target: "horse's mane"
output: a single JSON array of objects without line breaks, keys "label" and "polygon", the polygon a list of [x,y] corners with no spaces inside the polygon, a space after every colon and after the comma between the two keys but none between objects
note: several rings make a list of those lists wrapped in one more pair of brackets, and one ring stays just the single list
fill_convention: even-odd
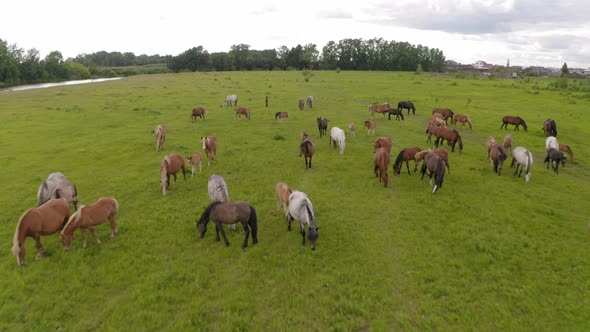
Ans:
[{"label": "horse's mane", "polygon": [[309,201],[310,200],[306,200],[306,202],[305,206],[309,217],[309,221],[310,225],[315,225],[315,218],[312,211],[311,210],[308,203]]},{"label": "horse's mane", "polygon": [[403,155],[406,150],[406,148],[404,148],[404,149],[400,151],[400,152],[396,158],[395,162],[394,163],[394,167],[403,161]]},{"label": "horse's mane", "polygon": [[212,210],[219,204],[224,203],[216,201],[211,203],[210,204],[205,210],[197,223],[198,224],[205,224],[209,221],[209,217]]}]

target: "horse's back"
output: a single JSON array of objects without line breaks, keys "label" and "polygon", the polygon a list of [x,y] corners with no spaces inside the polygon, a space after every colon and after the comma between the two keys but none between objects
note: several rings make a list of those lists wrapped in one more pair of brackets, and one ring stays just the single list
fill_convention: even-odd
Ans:
[{"label": "horse's back", "polygon": [[59,172],[54,172],[49,175],[47,179],[42,182],[38,190],[37,196],[38,200],[38,207],[45,203],[49,200],[54,197],[55,192],[59,189],[60,193],[60,197],[64,198],[70,203],[77,203],[77,191],[75,185],[69,180],[65,176],[65,175]]},{"label": "horse's back", "polygon": [[167,173],[172,174],[178,172],[182,167],[183,169],[185,165],[184,163],[184,159],[182,155],[178,153],[173,153],[168,155],[167,155],[162,162],[162,166],[167,168]]},{"label": "horse's back", "polygon": [[311,202],[308,197],[305,193],[300,191],[294,190],[289,196],[289,205],[288,210],[290,215],[296,219],[305,222],[309,222],[308,213],[311,213],[311,218],[314,218],[313,211],[313,207]]},{"label": "horse's back", "polygon": [[559,150],[559,144],[557,138],[553,136],[550,136],[546,138],[546,150],[548,150],[551,148],[555,148],[553,149]]}]

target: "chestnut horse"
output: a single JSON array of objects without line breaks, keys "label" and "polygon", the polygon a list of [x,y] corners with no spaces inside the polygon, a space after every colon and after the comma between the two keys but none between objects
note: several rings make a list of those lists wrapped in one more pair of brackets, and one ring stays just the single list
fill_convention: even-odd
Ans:
[{"label": "chestnut horse", "polygon": [[390,162],[390,158],[388,149],[383,147],[375,149],[374,155],[374,172],[376,177],[378,177],[380,182],[383,182],[384,187],[388,187],[388,176],[387,171]]},{"label": "chestnut horse", "polygon": [[494,172],[498,174],[499,175],[501,175],[501,171],[503,166],[504,161],[507,159],[507,154],[503,146],[495,144],[491,148],[489,155],[490,153],[490,158],[493,163],[494,168]]},{"label": "chestnut horse", "polygon": [[461,154],[463,147],[462,140],[457,130],[448,128],[441,128],[437,134],[437,138],[435,142],[435,147],[438,147],[439,143],[442,145],[442,141],[446,140],[451,147],[451,152],[454,152],[455,145],[458,143],[458,153]]},{"label": "chestnut horse", "polygon": [[469,116],[460,114],[454,114],[452,118],[452,125],[456,125],[457,122],[461,122],[462,123],[461,127],[464,127],[466,122],[468,124],[470,129],[472,129],[472,123]]},{"label": "chestnut horse", "polygon": [[392,143],[392,138],[390,137],[379,137],[373,142],[374,148],[374,152],[379,148],[385,148],[389,154],[391,149]]},{"label": "chestnut horse", "polygon": [[569,156],[572,162],[573,162],[574,155],[573,152],[569,146],[569,145],[561,143],[559,143],[559,150],[567,153]]},{"label": "chestnut horse", "polygon": [[[44,248],[40,240],[41,235],[50,235],[60,231],[70,216],[70,211],[68,201],[63,198],[53,198],[48,201],[39,207],[27,210],[19,219],[14,236],[13,241],[12,253],[16,256],[17,264],[21,266],[25,264],[25,243],[26,237],[33,237],[36,241],[37,254],[35,259],[40,259],[43,252]],[[57,193],[59,197],[59,189]]]},{"label": "chestnut horse", "polygon": [[550,119],[545,120],[543,126],[544,134],[545,132],[546,137],[551,136],[557,137],[557,127],[555,122],[553,119],[549,118]]},{"label": "chestnut horse", "polygon": [[166,156],[163,160],[161,164],[160,174],[162,191],[163,195],[165,195],[168,193],[170,185],[170,175],[173,175],[174,179],[174,184],[176,185],[178,171],[182,170],[183,175],[185,182],[186,180],[184,158],[178,153],[174,153]]},{"label": "chestnut horse", "polygon": [[411,146],[413,147],[405,148],[400,152],[395,160],[393,167],[394,175],[399,175],[404,161],[406,162],[408,174],[410,174],[409,163],[410,160],[413,160],[415,164],[414,173],[417,169],[417,162],[415,158],[416,153],[422,151],[422,149],[416,146]]},{"label": "chestnut horse", "polygon": [[364,126],[367,130],[367,135],[371,136],[375,134],[376,122],[374,121],[365,121],[364,124]]},{"label": "chestnut horse", "polygon": [[72,204],[74,208],[77,211],[78,203],[77,190],[74,184],[65,177],[65,175],[59,172],[50,173],[46,180],[43,181],[38,190],[37,197],[39,207],[52,198],[58,198],[57,194],[59,193],[59,197],[65,198],[71,206]]},{"label": "chestnut horse", "polygon": [[371,116],[372,119],[375,113],[381,113],[383,116],[383,120],[385,116],[385,113],[388,113],[390,109],[391,108],[389,103],[387,102],[388,103],[378,104],[372,104],[368,106],[368,111],[370,112]]},{"label": "chestnut horse", "polygon": [[[414,105],[413,102],[409,101],[399,101],[398,104],[397,108],[401,113],[403,109],[407,109],[408,115],[410,114],[410,110],[412,110],[412,112],[415,116],[416,113],[415,112],[416,110]],[[402,118],[403,120],[403,115]]]},{"label": "chestnut horse", "polygon": [[275,187],[275,191],[277,203],[277,210],[279,210],[281,203],[283,206],[285,215],[288,213],[289,197],[292,192],[292,191],[288,186],[286,183],[280,182],[278,183],[277,183]]},{"label": "chestnut horse", "polygon": [[193,108],[191,112],[191,116],[192,122],[196,121],[196,118],[199,117],[204,120],[205,118],[205,109],[201,107],[196,107],[198,108]]},{"label": "chestnut horse", "polygon": [[504,149],[508,152],[512,153],[512,148],[513,138],[511,134],[507,134],[504,139],[503,144]]},{"label": "chestnut horse", "polygon": [[166,136],[167,129],[166,128],[163,124],[159,124],[152,133],[155,133],[156,139],[156,151],[160,151],[159,150],[164,148],[164,147]]},{"label": "chestnut horse", "polygon": [[504,128],[507,129],[507,124],[515,125],[515,131],[518,130],[519,132],[519,126],[522,125],[525,132],[527,132],[527,127],[526,123],[521,117],[515,116],[504,116],[502,119],[502,124],[500,129]]},{"label": "chestnut horse", "polygon": [[306,169],[311,168],[312,166],[312,158],[315,152],[315,146],[314,142],[308,139],[305,139],[300,145],[300,152],[299,156],[301,157],[303,155],[305,159],[305,163]]},{"label": "chestnut horse", "polygon": [[109,197],[103,197],[93,204],[88,206],[83,206],[75,213],[70,217],[67,223],[62,230],[60,234],[60,239],[63,245],[64,250],[68,250],[70,247],[74,231],[79,228],[81,230],[83,242],[83,248],[87,248],[87,242],[86,229],[88,229],[96,241],[99,246],[101,242],[94,228],[94,226],[104,223],[108,219],[111,224],[111,232],[110,237],[113,238],[118,231],[116,220],[119,210],[119,205],[116,199]]},{"label": "chestnut horse", "polygon": [[434,125],[431,124],[427,126],[426,130],[427,138],[426,143],[432,143],[432,141],[431,137],[433,136],[437,137],[438,133],[444,127],[441,127]]},{"label": "chestnut horse", "polygon": [[288,112],[276,112],[275,115],[275,120],[278,119],[288,119]]},{"label": "chestnut horse", "polygon": [[326,135],[326,133],[328,125],[329,120],[326,118],[320,117],[316,119],[318,120],[317,121],[318,128],[319,130],[320,137],[321,139],[322,135]]},{"label": "chestnut horse", "polygon": [[208,167],[210,167],[211,160],[215,160],[217,145],[217,140],[215,136],[206,136],[201,138],[202,146],[203,149],[206,153],[208,160]]},{"label": "chestnut horse", "polygon": [[193,177],[196,172],[196,166],[198,163],[199,169],[199,173],[201,173],[202,169],[202,160],[203,156],[202,153],[197,153],[192,155],[187,158],[188,165],[191,167],[191,178]]},{"label": "chestnut horse", "polygon": [[235,118],[236,118],[240,119],[243,114],[247,120],[250,120],[250,110],[244,107],[240,107],[235,110]]},{"label": "chestnut horse", "polygon": [[435,181],[432,193],[434,195],[438,188],[442,188],[445,170],[445,166],[442,160],[438,154],[433,152],[429,152],[431,153],[426,154],[421,170],[422,175],[421,180],[422,181],[427,170],[429,171],[430,184],[432,184],[432,179],[434,175]]},{"label": "chestnut horse", "polygon": [[[450,176],[450,166],[448,156],[448,152],[444,147],[443,149],[442,147],[435,150],[429,149],[416,152],[414,156],[415,162],[415,167],[422,161],[428,153],[433,152],[434,152],[439,155],[439,156],[443,161],[446,167],[447,167],[448,173]],[[415,168],[413,172],[416,172],[417,168]]]},{"label": "chestnut horse", "polygon": [[437,113],[441,114],[443,117],[444,122],[445,120],[445,125],[449,125],[447,121],[450,117],[451,121],[455,113],[450,109],[446,108],[435,108],[432,110],[432,114]]},{"label": "chestnut horse", "polygon": [[200,238],[203,238],[207,230],[206,225],[211,219],[215,223],[216,229],[216,241],[220,241],[219,233],[222,234],[226,247],[230,244],[225,234],[222,224],[227,224],[232,225],[239,222],[241,223],[245,233],[245,238],[241,248],[246,248],[248,244],[248,239],[251,231],[252,235],[253,244],[258,243],[257,232],[257,217],[255,209],[246,202],[240,201],[231,203],[229,202],[216,202],[211,203],[205,210],[197,223],[197,227]]}]

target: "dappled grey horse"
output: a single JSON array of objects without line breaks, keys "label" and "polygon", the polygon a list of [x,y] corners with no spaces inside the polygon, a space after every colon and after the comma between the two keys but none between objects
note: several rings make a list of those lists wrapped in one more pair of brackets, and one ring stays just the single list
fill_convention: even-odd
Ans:
[{"label": "dappled grey horse", "polygon": [[48,178],[42,182],[38,190],[37,196],[38,200],[38,206],[41,206],[52,198],[65,198],[70,205],[73,205],[74,209],[77,210],[78,204],[77,190],[74,184],[65,177],[65,175],[59,172],[56,172],[49,174]]},{"label": "dappled grey horse", "polygon": [[238,96],[234,94],[230,95],[228,95],[225,100],[223,104],[224,107],[228,106],[232,106],[232,104],[233,102],[233,106],[237,106],[237,104]]},{"label": "dappled grey horse", "polygon": [[[222,176],[214,174],[209,177],[208,182],[208,193],[212,202],[229,202],[229,196],[227,184]],[[230,224],[229,226],[231,230],[235,230],[235,224]]]}]

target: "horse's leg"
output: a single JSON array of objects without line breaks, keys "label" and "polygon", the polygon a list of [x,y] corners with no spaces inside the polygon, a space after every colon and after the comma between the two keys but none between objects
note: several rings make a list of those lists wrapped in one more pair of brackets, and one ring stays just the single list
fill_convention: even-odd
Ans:
[{"label": "horse's leg", "polygon": [[86,229],[82,227],[80,227],[80,230],[82,234],[83,244],[83,248],[86,248],[87,246],[87,240]]},{"label": "horse's leg", "polygon": [[178,184],[177,183],[177,177],[176,173],[173,174],[174,180],[174,185]]},{"label": "horse's leg", "polygon": [[245,233],[245,238],[243,243],[242,248],[246,248],[248,244],[248,239],[250,232],[249,228],[247,224],[247,222],[243,221],[241,222]]},{"label": "horse's leg", "polygon": [[101,243],[101,242],[98,236],[96,231],[93,226],[89,226],[88,228],[90,232],[96,241],[99,246]]},{"label": "horse's leg", "polygon": [[286,221],[288,225],[288,231],[291,231],[291,223],[293,219],[291,215],[287,212],[286,217]]},{"label": "horse's leg", "polygon": [[224,239],[225,245],[228,246],[230,245],[228,240],[227,239],[225,232],[222,226],[221,227],[221,223],[216,223],[216,228],[218,224],[219,226],[219,233],[220,231]]},{"label": "horse's leg", "polygon": [[116,221],[116,217],[114,213],[113,211],[113,213],[109,218],[111,222],[111,238],[114,238],[116,233],[118,232],[118,229]]},{"label": "horse's leg", "polygon": [[[40,239],[40,235],[39,233],[35,233],[34,236],[36,242],[36,246],[37,252],[35,260],[37,260],[41,258],[43,252],[45,251]],[[22,249],[23,250],[25,249],[24,244],[23,242]]]},{"label": "horse's leg", "polygon": [[443,160],[448,170],[448,174],[450,175],[450,167],[449,163],[447,159],[445,159]]},{"label": "horse's leg", "polygon": [[222,228],[220,224],[221,223],[215,222],[216,230],[216,241],[220,241],[219,232],[220,232],[220,228]]},{"label": "horse's leg", "polygon": [[305,226],[303,222],[300,222],[300,228],[302,236],[302,245],[305,245]]},{"label": "horse's leg", "polygon": [[409,161],[409,160],[405,160],[405,161],[407,168],[408,173],[410,176]]}]

